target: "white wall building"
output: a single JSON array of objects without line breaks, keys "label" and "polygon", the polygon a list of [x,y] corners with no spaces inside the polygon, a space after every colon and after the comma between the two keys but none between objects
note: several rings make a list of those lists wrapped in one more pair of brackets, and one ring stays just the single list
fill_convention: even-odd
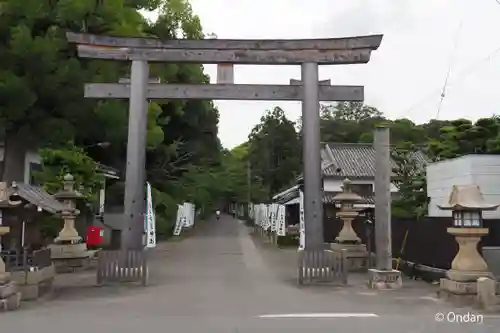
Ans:
[{"label": "white wall building", "polygon": [[[427,185],[427,195],[430,199],[428,210],[428,215],[432,217],[447,217],[451,216],[451,211],[443,211],[436,206],[447,202],[453,185],[478,185],[487,203],[500,203],[500,155],[467,155],[461,157],[433,163],[428,165],[426,169]],[[487,218],[496,219],[500,218],[500,209],[493,211],[487,211],[483,212],[483,217]]]}]

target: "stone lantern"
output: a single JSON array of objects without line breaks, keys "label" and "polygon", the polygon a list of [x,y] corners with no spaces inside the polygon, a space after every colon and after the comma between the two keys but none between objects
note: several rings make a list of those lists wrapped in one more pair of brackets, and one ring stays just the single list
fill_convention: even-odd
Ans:
[{"label": "stone lantern", "polygon": [[482,211],[489,210],[494,210],[500,205],[486,203],[477,185],[455,186],[452,189],[448,204],[438,205],[441,210],[451,210],[453,219],[453,227],[448,228],[447,232],[454,236],[459,246],[458,252],[451,264],[451,268],[446,274],[446,278],[441,279],[440,286],[441,294],[468,296],[475,296],[477,293],[477,279],[481,277],[493,277],[488,268],[487,264],[477,250],[477,246],[482,236],[487,235],[489,230],[483,227],[482,215]]},{"label": "stone lantern", "polygon": [[74,179],[72,175],[66,174],[63,179],[63,189],[54,195],[54,197],[63,203],[67,207],[59,214],[64,221],[64,225],[58,236],[55,240],[55,243],[75,244],[80,243],[82,239],[75,228],[75,220],[80,212],[76,207],[76,200],[81,199],[83,196],[78,192],[74,190]]},{"label": "stone lantern", "polygon": [[80,212],[76,207],[76,201],[84,197],[74,189],[74,179],[72,175],[66,174],[63,179],[63,189],[53,196],[63,203],[65,207],[59,214],[64,221],[64,225],[58,236],[50,246],[52,259],[54,262],[58,271],[64,271],[65,266],[72,267],[84,266],[84,262],[89,260],[90,254],[82,238],[78,233],[75,227],[75,221]]},{"label": "stone lantern", "polygon": [[354,204],[361,201],[362,197],[351,191],[351,181],[348,179],[344,179],[342,187],[343,191],[335,196],[334,196],[333,200],[340,203],[340,211],[335,215],[343,221],[343,226],[331,247],[335,251],[339,251],[346,250],[346,253],[350,269],[352,271],[366,270],[368,263],[368,253],[366,249],[366,245],[361,243],[361,239],[357,235],[352,226],[352,221],[359,215],[359,210],[354,207]]}]

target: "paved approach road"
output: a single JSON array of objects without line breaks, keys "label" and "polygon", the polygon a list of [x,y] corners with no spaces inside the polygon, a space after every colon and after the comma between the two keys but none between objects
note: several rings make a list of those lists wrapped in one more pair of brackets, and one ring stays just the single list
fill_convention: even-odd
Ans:
[{"label": "paved approach road", "polygon": [[[290,333],[301,332],[313,333],[369,331],[395,333],[435,333],[498,332],[499,317],[484,317],[482,323],[462,323],[453,314],[465,314],[478,315],[473,309],[454,309],[434,298],[432,292],[420,284],[408,283],[404,290],[379,293],[365,289],[358,277],[350,281],[350,286],[342,288],[328,287],[307,287],[299,288],[293,284],[293,258],[290,251],[271,250],[254,242],[246,227],[238,221],[224,215],[219,221],[213,220],[205,222],[194,235],[180,242],[172,242],[161,245],[152,253],[151,286],[144,288],[121,288],[74,287],[61,291],[56,299],[0,315],[0,333],[35,331],[39,333],[65,332],[82,333],[176,332],[180,333],[211,332],[215,333],[238,332]],[[444,313],[454,323],[437,322],[434,317],[438,313]],[[296,318],[302,315],[309,318]],[[335,318],[317,318],[323,316]]]}]

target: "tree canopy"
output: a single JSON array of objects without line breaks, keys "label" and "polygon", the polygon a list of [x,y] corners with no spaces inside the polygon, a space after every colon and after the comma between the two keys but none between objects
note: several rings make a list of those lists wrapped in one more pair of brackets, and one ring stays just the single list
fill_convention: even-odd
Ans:
[{"label": "tree canopy", "polygon": [[[114,82],[129,75],[130,65],[126,63],[77,58],[75,46],[67,43],[65,31],[124,36],[153,36],[165,40],[182,38],[199,39],[206,38],[199,17],[195,15],[187,0],[0,0],[0,134],[5,146],[3,181],[21,180],[25,177],[19,165],[24,165],[25,152],[29,149],[40,149],[44,165],[40,176],[49,191],[55,191],[64,172],[74,172],[78,186],[83,186],[88,200],[94,198],[100,180],[96,167],[99,163],[114,167],[124,175],[128,117],[128,103],[115,100],[97,101],[83,98],[83,85],[88,82]],[[178,204],[188,199],[206,212],[231,202],[244,202],[249,198],[255,202],[267,202],[275,194],[293,184],[302,171],[300,120],[296,123],[286,117],[285,111],[278,107],[268,110],[251,132],[246,142],[230,151],[223,149],[218,137],[219,113],[212,101],[192,101],[149,102],[148,112],[147,179],[152,184],[159,234],[168,235],[171,231]],[[405,201],[403,207],[422,205],[422,182],[410,183],[419,177],[409,160],[412,150],[422,149],[433,159],[446,159],[470,153],[500,153],[500,124],[497,117],[481,119],[473,123],[468,120],[432,120],[424,124],[416,124],[408,119],[389,120],[377,108],[357,102],[327,104],[321,108],[321,139],[325,142],[371,142],[373,129],[378,123],[391,127],[391,142],[397,146],[394,157],[400,168],[398,185]],[[201,64],[150,64],[150,75],[166,83],[209,83]],[[109,200],[115,203],[123,202],[123,184],[117,183],[110,188]],[[159,12],[158,20],[149,21],[140,13],[145,10]],[[101,142],[108,142],[110,147],[104,147]]]},{"label": "tree canopy", "polygon": [[[114,100],[97,101],[83,98],[83,88],[85,82],[117,82],[119,78],[129,76],[130,63],[82,59],[78,58],[74,46],[67,43],[65,32],[70,31],[123,36],[154,36],[163,39],[189,38],[194,39],[205,38],[201,24],[187,0],[60,0],[48,1],[26,0],[0,0],[0,44],[0,127],[5,146],[3,181],[22,180],[23,174],[19,167],[27,149],[41,149],[44,169],[40,176],[50,191],[55,189],[63,169],[75,173],[79,183],[86,185],[90,199],[95,188],[94,166],[97,162],[117,168],[124,174],[128,117],[128,103]],[[150,102],[148,109],[147,177],[152,185],[160,233],[169,234],[177,209],[176,204],[188,199],[199,206],[203,203],[207,211],[218,202],[219,188],[217,179],[224,155],[217,134],[218,112],[211,101],[172,101],[163,104]],[[150,75],[159,78],[165,83],[205,83],[209,80],[200,64],[150,64]],[[109,201],[122,202],[123,185],[119,183],[110,189]],[[144,10],[159,12],[157,21],[150,22],[140,13]],[[110,142],[109,147],[105,148],[99,142]]]},{"label": "tree canopy", "polygon": [[[326,142],[359,143],[373,143],[373,129],[379,125],[389,126],[391,132],[392,158],[396,164],[394,184],[399,188],[400,198],[393,203],[393,213],[397,215],[419,217],[425,215],[427,208],[427,200],[425,171],[418,159],[414,158],[416,151],[421,151],[432,161],[447,159],[468,154],[500,154],[500,121],[498,117],[482,118],[474,122],[465,119],[447,120],[432,120],[423,124],[417,124],[406,118],[390,120],[378,109],[360,102],[344,102],[321,105],[321,141]],[[259,198],[262,202],[270,200],[272,196],[285,189],[293,183],[302,170],[301,160],[301,128],[287,119],[283,110],[276,108],[268,111],[259,124],[250,133],[248,141],[231,153],[243,161],[242,151],[247,153],[246,159],[250,161],[252,169],[253,184],[259,184],[262,190]],[[239,179],[243,182],[243,165],[233,164],[233,168],[238,169],[234,174],[240,173]]]}]

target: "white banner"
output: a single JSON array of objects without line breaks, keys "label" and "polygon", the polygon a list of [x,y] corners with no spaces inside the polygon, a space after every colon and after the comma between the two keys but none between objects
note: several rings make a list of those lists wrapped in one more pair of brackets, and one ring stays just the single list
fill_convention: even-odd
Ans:
[{"label": "white banner", "polygon": [[267,232],[271,226],[270,211],[271,213],[270,205],[265,205],[265,223],[264,228]]},{"label": "white banner", "polygon": [[263,228],[265,228],[265,214],[266,214],[265,210],[265,206],[264,204],[260,204],[259,207],[259,225]]},{"label": "white banner", "polygon": [[286,234],[286,207],[283,205],[278,205],[277,222],[277,235],[280,236],[285,236]]},{"label": "white banner", "polygon": [[153,207],[151,190],[151,186],[149,182],[147,182],[147,192],[146,197],[147,209],[145,218],[146,222],[146,248],[156,248],[156,242],[155,219],[155,213]]},{"label": "white banner", "polygon": [[178,205],[178,208],[176,222],[173,233],[173,235],[178,236],[179,236],[181,232],[184,225],[184,209],[183,205]]},{"label": "white banner", "polygon": [[274,232],[276,231],[277,227],[277,221],[278,205],[276,204],[271,204],[271,215],[270,213],[271,219],[271,231]]},{"label": "white banner", "polygon": [[192,227],[194,226],[195,210],[195,205],[187,202],[183,204],[184,213],[185,217],[185,222],[184,226],[187,227]]},{"label": "white banner", "polygon": [[299,249],[304,249],[305,247],[305,230],[304,209],[304,196],[303,191],[299,191],[299,200],[300,220],[299,228],[300,236]]}]

